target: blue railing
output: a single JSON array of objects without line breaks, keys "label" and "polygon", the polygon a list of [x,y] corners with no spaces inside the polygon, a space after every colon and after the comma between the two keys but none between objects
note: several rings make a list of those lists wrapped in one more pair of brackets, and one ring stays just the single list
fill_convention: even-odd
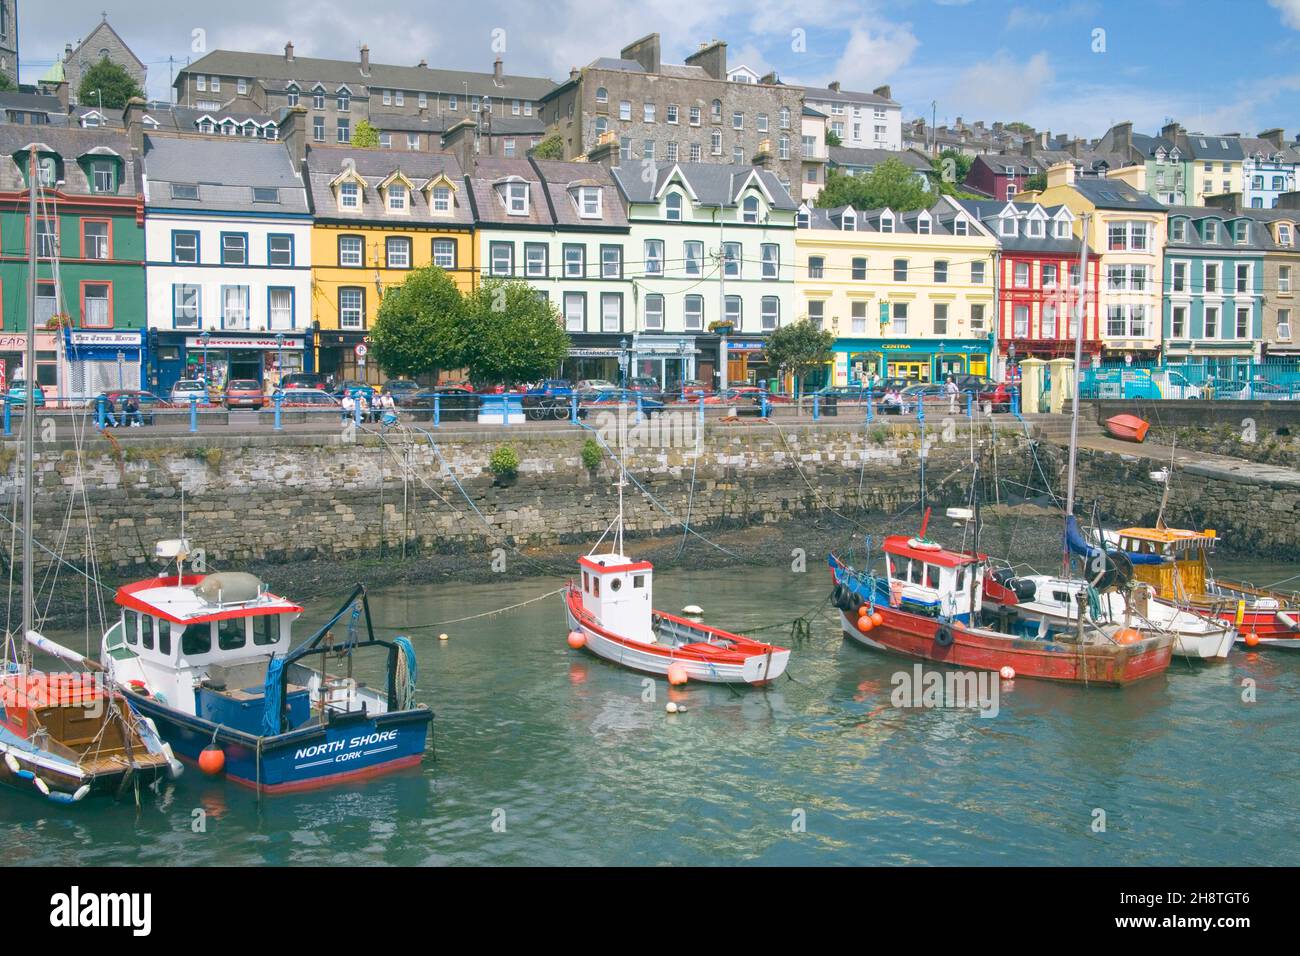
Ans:
[{"label": "blue railing", "polygon": [[1275,357],[1262,360],[1231,357],[1192,358],[1182,362],[1144,363],[1108,363],[1098,367],[1086,367],[1080,377],[1080,393],[1083,398],[1170,400],[1300,400],[1300,359]]}]

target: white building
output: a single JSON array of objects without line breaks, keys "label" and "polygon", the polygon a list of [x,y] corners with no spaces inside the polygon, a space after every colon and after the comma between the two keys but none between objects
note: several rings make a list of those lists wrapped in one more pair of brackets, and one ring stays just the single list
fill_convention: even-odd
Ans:
[{"label": "white building", "polygon": [[155,342],[149,386],[162,394],[178,379],[202,374],[217,387],[234,378],[276,383],[287,372],[312,369],[311,290],[311,219],[304,185],[284,144],[256,140],[184,137],[153,133],[144,137],[147,316],[151,337]]},{"label": "white building", "polygon": [[880,86],[870,93],[844,91],[837,80],[826,87],[804,87],[806,105],[829,116],[829,128],[839,139],[842,147],[896,150],[903,149],[902,137],[901,105],[892,99],[889,85]]}]

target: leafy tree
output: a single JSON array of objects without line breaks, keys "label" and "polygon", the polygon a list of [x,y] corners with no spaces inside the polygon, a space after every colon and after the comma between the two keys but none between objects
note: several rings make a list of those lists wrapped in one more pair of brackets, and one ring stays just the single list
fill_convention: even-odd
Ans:
[{"label": "leafy tree", "polygon": [[558,134],[554,134],[544,139],[535,147],[530,150],[530,155],[539,160],[562,160],[564,156],[563,140]]},{"label": "leafy tree", "polygon": [[459,342],[465,314],[464,298],[452,279],[440,268],[430,265],[411,272],[403,283],[386,291],[381,302],[375,322],[370,332],[371,350],[375,362],[390,376],[414,377],[434,370],[459,367]]},{"label": "leafy tree", "polygon": [[887,207],[896,211],[905,211],[928,207],[933,203],[934,198],[927,185],[920,181],[914,170],[897,159],[892,157],[879,164],[869,175],[857,176],[831,169],[825,187],[818,196],[816,203],[818,207],[829,208],[850,205],[857,209],[867,209]]},{"label": "leafy tree", "polygon": [[1041,191],[1047,189],[1047,180],[1046,173],[1038,173],[1027,178],[1025,182],[1025,190]]},{"label": "leafy tree", "polygon": [[15,87],[13,83],[7,75],[0,74],[0,92],[14,91]]},{"label": "leafy tree", "polygon": [[769,363],[783,371],[793,374],[796,381],[796,391],[800,391],[799,386],[803,379],[810,371],[823,365],[831,359],[835,335],[829,331],[816,329],[806,320],[800,320],[780,327],[768,337],[764,350]]},{"label": "leafy tree", "polygon": [[78,101],[84,106],[101,106],[106,109],[123,109],[130,98],[144,98],[145,93],[125,69],[104,57],[86,71],[78,89]]},{"label": "leafy tree", "polygon": [[827,147],[837,147],[842,146],[842,140],[834,131],[827,129],[825,136],[825,140]]},{"label": "leafy tree", "polygon": [[538,379],[553,373],[567,353],[569,342],[559,312],[549,300],[541,299],[532,287],[519,280],[488,279],[467,298],[465,319],[458,331],[459,364],[468,370],[471,380],[478,385],[509,384]]},{"label": "leafy tree", "polygon": [[[933,160],[933,165],[939,176],[940,181],[955,184],[964,182],[973,162],[973,158],[951,148],[942,151],[937,159]],[[952,175],[945,175],[946,171]]]},{"label": "leafy tree", "polygon": [[1023,122],[1018,121],[1005,124],[1007,130],[1025,135],[1030,135],[1035,132],[1032,126]]},{"label": "leafy tree", "polygon": [[351,139],[351,145],[361,148],[377,148],[379,144],[379,130],[365,119],[361,119],[354,128]]}]

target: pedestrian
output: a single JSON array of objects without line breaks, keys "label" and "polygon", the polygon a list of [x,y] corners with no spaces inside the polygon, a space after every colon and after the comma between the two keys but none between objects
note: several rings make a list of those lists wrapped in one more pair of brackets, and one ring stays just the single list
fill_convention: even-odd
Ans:
[{"label": "pedestrian", "polygon": [[341,419],[344,424],[354,420],[356,408],[356,402],[351,392],[345,392],[341,404]]},{"label": "pedestrian", "polygon": [[142,427],[143,423],[138,400],[135,395],[128,395],[124,402],[124,420],[129,427]]},{"label": "pedestrian", "polygon": [[359,410],[359,417],[362,422],[367,422],[371,420],[370,416],[371,412],[370,405],[367,399],[366,393],[360,389],[356,389],[356,405]]}]

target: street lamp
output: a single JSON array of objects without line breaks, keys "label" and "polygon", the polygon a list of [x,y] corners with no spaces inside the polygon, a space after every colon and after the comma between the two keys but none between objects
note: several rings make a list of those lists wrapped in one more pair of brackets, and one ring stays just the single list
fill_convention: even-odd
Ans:
[{"label": "street lamp", "polygon": [[621,387],[626,388],[628,376],[628,369],[630,362],[630,357],[629,350],[630,344],[628,339],[625,336],[621,341],[621,353],[619,359],[621,378]]},{"label": "street lamp", "polygon": [[279,387],[283,379],[283,360],[282,356],[284,337],[284,333],[277,333],[275,337],[277,345],[277,377],[276,386]]},{"label": "street lamp", "polygon": [[211,336],[209,331],[203,330],[200,335],[203,349],[203,377],[205,388],[206,389],[211,387],[210,375],[208,363],[208,347]]}]

